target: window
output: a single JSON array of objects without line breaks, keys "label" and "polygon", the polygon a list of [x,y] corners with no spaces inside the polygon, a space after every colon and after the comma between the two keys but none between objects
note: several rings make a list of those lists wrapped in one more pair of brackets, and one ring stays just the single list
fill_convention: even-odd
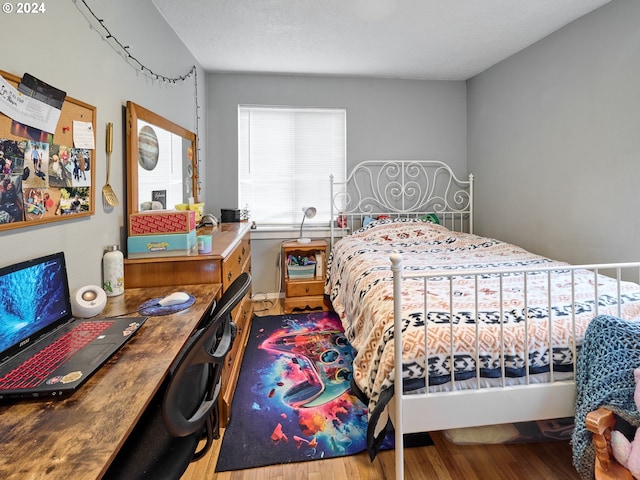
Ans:
[{"label": "window", "polygon": [[239,208],[248,206],[252,220],[258,224],[279,225],[297,225],[302,219],[302,207],[317,207],[317,216],[308,222],[328,224],[330,220],[330,175],[333,174],[336,182],[344,181],[346,169],[346,109],[265,107],[259,106],[239,106]]}]

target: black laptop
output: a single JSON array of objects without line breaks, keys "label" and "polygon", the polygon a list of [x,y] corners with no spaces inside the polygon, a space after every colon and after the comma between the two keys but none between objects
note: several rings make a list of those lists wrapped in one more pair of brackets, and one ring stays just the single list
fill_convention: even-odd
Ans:
[{"label": "black laptop", "polygon": [[61,252],[0,268],[0,401],[44,397],[63,397],[73,392],[126,343],[145,321],[146,317],[128,317],[77,319],[72,316],[69,287],[64,254]]}]

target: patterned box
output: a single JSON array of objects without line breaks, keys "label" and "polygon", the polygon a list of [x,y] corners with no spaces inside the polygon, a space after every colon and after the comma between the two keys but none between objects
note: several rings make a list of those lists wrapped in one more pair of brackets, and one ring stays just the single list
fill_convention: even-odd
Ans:
[{"label": "patterned box", "polygon": [[134,236],[141,235],[168,234],[186,234],[196,229],[196,211],[162,210],[164,211],[149,211],[131,214],[129,218],[130,226],[130,235]]},{"label": "patterned box", "polygon": [[127,243],[128,250],[127,255],[129,259],[146,258],[166,257],[197,254],[197,240],[196,231],[194,230],[186,234],[169,234],[128,236]]}]

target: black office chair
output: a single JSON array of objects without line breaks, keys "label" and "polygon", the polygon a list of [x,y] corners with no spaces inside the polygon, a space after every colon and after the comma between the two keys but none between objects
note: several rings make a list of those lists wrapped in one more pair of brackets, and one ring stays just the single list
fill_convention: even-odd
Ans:
[{"label": "black office chair", "polygon": [[[179,479],[192,461],[199,459],[208,451],[214,439],[219,438],[218,398],[221,386],[221,376],[226,356],[232,345],[235,335],[235,326],[231,320],[231,313],[249,290],[252,280],[248,273],[242,273],[230,286],[211,310],[209,315],[191,336],[172,365],[168,378],[143,415],[103,478],[116,480],[131,479]],[[198,444],[205,438],[205,444],[198,450]]]}]

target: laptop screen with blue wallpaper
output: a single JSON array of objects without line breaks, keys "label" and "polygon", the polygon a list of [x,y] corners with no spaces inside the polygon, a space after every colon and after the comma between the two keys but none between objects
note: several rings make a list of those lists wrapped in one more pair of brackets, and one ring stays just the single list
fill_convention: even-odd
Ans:
[{"label": "laptop screen with blue wallpaper", "polygon": [[65,260],[63,252],[62,252],[0,268],[0,363],[17,353],[61,325],[69,321],[72,317],[69,291]]}]

